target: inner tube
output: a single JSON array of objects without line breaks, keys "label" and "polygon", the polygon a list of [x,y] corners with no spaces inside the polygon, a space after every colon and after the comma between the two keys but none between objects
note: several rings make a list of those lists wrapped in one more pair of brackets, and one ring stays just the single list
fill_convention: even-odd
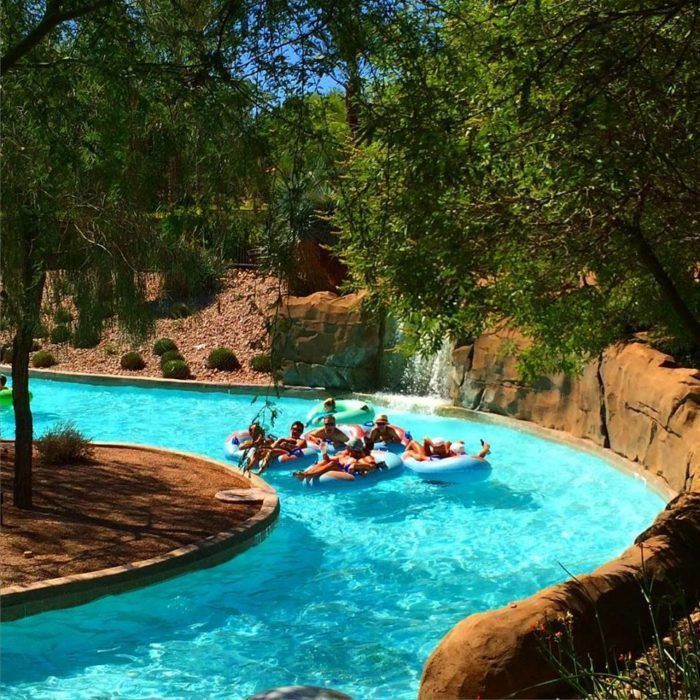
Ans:
[{"label": "inner tube", "polygon": [[321,425],[325,416],[330,415],[334,415],[337,423],[358,423],[362,424],[374,419],[375,412],[373,407],[369,403],[362,401],[349,399],[347,400],[336,400],[336,410],[329,412],[324,410],[323,403],[316,404],[307,415],[306,423],[307,427],[317,427]]},{"label": "inner tube", "polygon": [[[290,466],[294,466],[294,468],[304,468],[311,465],[316,459],[320,453],[319,446],[313,445],[304,448],[298,448],[286,455],[281,455],[274,458],[269,467]],[[240,465],[242,459],[246,456],[253,454],[255,450],[250,450],[240,449],[240,445],[250,439],[250,434],[247,429],[232,432],[226,439],[224,445],[224,452],[228,458]]]},{"label": "inner tube", "polygon": [[[339,424],[335,426],[350,439],[357,438],[364,439],[365,435],[365,429],[360,424]],[[309,433],[314,431],[308,431],[301,436],[308,440],[312,447],[316,449],[316,453],[320,453],[320,446],[324,440],[318,438],[310,437]],[[326,440],[328,453],[333,454],[339,449],[342,450],[344,446],[337,447],[333,442]]]},{"label": "inner tube", "polygon": [[403,462],[408,469],[424,479],[449,478],[463,478],[471,480],[480,480],[488,478],[492,470],[490,463],[486,460],[477,456],[461,455],[457,455],[441,459],[432,459],[420,461],[412,457],[403,456]]},{"label": "inner tube", "polygon": [[313,488],[345,488],[374,483],[397,475],[403,468],[403,462],[399,456],[388,451],[372,450],[371,454],[378,464],[383,463],[385,468],[379,468],[364,476],[337,471],[327,472],[316,478],[300,482],[301,486]]},{"label": "inner tube", "polygon": [[[6,387],[0,390],[0,406],[13,406],[13,393],[12,388]],[[31,391],[29,394],[30,402],[33,398],[33,395]]]}]

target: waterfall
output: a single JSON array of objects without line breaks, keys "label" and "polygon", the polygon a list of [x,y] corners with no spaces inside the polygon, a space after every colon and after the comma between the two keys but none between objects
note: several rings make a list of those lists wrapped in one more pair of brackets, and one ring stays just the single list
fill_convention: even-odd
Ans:
[{"label": "waterfall", "polygon": [[407,362],[398,388],[401,393],[407,393],[412,395],[427,396],[445,399],[449,398],[449,381],[451,370],[451,356],[452,344],[447,338],[436,353],[428,355],[419,353],[410,358]]}]

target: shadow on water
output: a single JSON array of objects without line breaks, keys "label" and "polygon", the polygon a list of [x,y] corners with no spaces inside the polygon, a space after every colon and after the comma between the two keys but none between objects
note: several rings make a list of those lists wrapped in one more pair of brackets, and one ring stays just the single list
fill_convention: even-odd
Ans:
[{"label": "shadow on water", "polygon": [[[300,521],[288,519],[283,528],[277,527],[266,540],[228,562],[122,595],[105,597],[82,606],[48,612],[3,625],[3,652],[0,667],[0,695],[3,687],[16,684],[42,682],[52,677],[65,678],[92,666],[112,665],[122,666],[149,655],[147,649],[175,639],[180,643],[197,644],[197,638],[237,624],[275,626],[277,611],[290,605],[284,598],[308,594],[298,589],[281,587],[269,560],[290,559],[287,569],[293,568],[312,586],[323,563],[324,544]],[[271,591],[276,602],[270,604]]]}]

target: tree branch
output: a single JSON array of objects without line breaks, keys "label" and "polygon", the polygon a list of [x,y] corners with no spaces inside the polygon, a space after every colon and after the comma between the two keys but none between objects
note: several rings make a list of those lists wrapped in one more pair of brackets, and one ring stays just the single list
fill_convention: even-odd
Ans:
[{"label": "tree branch", "polygon": [[93,3],[82,5],[73,9],[61,11],[61,0],[47,3],[45,13],[40,22],[23,38],[8,50],[0,60],[0,77],[14,68],[20,59],[28,53],[43,40],[45,36],[62,23],[87,15],[110,4],[114,0],[98,0]]}]

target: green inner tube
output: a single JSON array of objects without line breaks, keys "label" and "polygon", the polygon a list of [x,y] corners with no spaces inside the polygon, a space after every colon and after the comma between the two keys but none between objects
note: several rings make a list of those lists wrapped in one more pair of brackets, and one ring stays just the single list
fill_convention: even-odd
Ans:
[{"label": "green inner tube", "polygon": [[335,411],[329,412],[325,411],[322,403],[315,405],[307,416],[306,425],[314,427],[321,425],[326,415],[334,415],[337,423],[358,423],[362,424],[374,419],[375,412],[373,406],[366,402],[358,400],[349,399],[345,400],[336,400],[336,407]]},{"label": "green inner tube", "polygon": [[[0,407],[5,406],[13,406],[13,393],[11,388],[5,387],[7,388],[0,389]],[[29,396],[31,402],[33,395],[30,391]]]}]

